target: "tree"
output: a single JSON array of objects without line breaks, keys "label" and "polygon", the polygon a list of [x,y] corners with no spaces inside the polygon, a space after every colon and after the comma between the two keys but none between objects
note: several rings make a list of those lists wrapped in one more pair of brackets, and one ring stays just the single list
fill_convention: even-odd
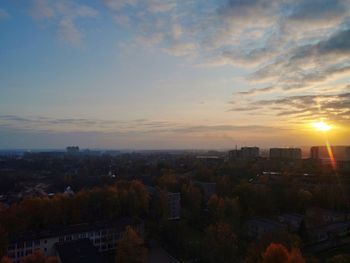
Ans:
[{"label": "tree", "polygon": [[287,249],[282,245],[281,244],[271,243],[263,254],[262,257],[263,258],[262,263],[287,263],[288,261],[288,257],[289,253]]},{"label": "tree", "polygon": [[142,263],[147,262],[147,250],[144,245],[144,243],[142,239],[138,234],[132,227],[128,226],[125,231],[122,238],[118,241],[116,255],[116,262],[119,263]]},{"label": "tree", "polygon": [[305,261],[299,249],[294,248],[290,251],[288,259],[288,263],[305,263]]},{"label": "tree", "polygon": [[305,263],[305,261],[301,254],[299,250],[294,248],[290,251],[284,246],[281,244],[275,243],[271,243],[267,248],[263,254],[262,257],[262,263]]},{"label": "tree", "polygon": [[5,256],[6,257],[4,257],[0,259],[0,263],[13,263],[12,259],[9,258]]},{"label": "tree", "polygon": [[7,234],[4,229],[3,229],[0,224],[0,260],[3,257],[6,251],[8,239]]},{"label": "tree", "polygon": [[50,256],[52,257],[49,257],[45,259],[45,263],[59,263],[58,258],[56,257]]},{"label": "tree", "polygon": [[226,263],[233,262],[238,262],[237,253],[237,238],[230,225],[225,223],[220,222],[214,225],[209,226],[206,231],[205,243],[205,247],[209,261],[212,262]]},{"label": "tree", "polygon": [[350,255],[346,255],[341,254],[334,256],[326,262],[329,263],[349,263],[350,261]]},{"label": "tree", "polygon": [[[35,250],[32,254],[26,256],[19,262],[22,263],[57,263],[59,262],[57,258],[55,257],[48,257],[46,258],[43,253],[39,250]],[[2,261],[1,263],[3,263]]]},{"label": "tree", "polygon": [[264,252],[272,243],[277,244],[279,244],[289,249],[300,246],[300,238],[296,235],[295,235],[283,230],[284,231],[279,231],[271,232],[263,234],[260,238],[253,242],[249,248],[249,252],[248,252],[246,261],[250,263],[254,263],[259,262],[262,260],[262,256]]}]

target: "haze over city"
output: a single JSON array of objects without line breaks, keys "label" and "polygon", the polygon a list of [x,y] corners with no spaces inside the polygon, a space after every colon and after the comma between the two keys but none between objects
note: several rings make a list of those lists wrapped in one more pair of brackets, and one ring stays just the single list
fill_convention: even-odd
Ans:
[{"label": "haze over city", "polygon": [[232,148],[236,145],[277,146],[300,146],[323,145],[327,139],[334,145],[349,145],[350,103],[349,71],[350,67],[350,2],[346,0],[246,0],[214,0],[208,1],[190,0],[90,0],[84,1],[14,0],[0,2],[0,148],[63,148],[68,145],[95,148],[158,149],[199,148]]}]

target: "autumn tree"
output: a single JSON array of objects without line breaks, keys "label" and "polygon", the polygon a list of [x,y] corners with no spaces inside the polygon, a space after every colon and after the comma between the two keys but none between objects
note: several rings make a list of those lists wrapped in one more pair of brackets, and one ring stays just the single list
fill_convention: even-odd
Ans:
[{"label": "autumn tree", "polygon": [[202,201],[203,197],[201,192],[200,189],[189,184],[190,185],[184,185],[182,188],[182,194],[184,207],[186,207],[188,211],[190,211],[189,217],[190,217],[193,222],[198,222],[201,211],[202,205]]},{"label": "autumn tree", "polygon": [[[64,225],[77,224],[85,222],[94,222],[104,220],[111,220],[119,218],[121,216],[139,216],[148,212],[149,202],[149,196],[147,191],[143,184],[139,181],[133,181],[130,182],[124,181],[108,187],[102,187],[79,191],[74,196],[69,196],[57,194],[53,198],[41,197],[27,198],[20,202],[12,205],[4,211],[0,210],[0,225],[10,236],[27,230],[40,229],[59,224]],[[6,242],[6,236],[0,228],[0,256],[3,249],[4,239]]]},{"label": "autumn tree", "polygon": [[128,226],[125,231],[122,238],[118,241],[116,255],[116,262],[119,263],[142,263],[147,262],[147,250],[144,245],[144,243],[142,239],[138,234],[132,227]]},{"label": "autumn tree", "polygon": [[175,174],[170,172],[166,172],[165,174],[161,176],[158,180],[158,184],[160,188],[169,191],[174,192],[179,191],[179,184]]},{"label": "autumn tree", "polygon": [[8,240],[7,234],[4,229],[3,229],[0,224],[0,260],[3,257],[6,251]]},{"label": "autumn tree", "polygon": [[209,262],[227,263],[238,262],[238,256],[237,249],[238,251],[237,242],[237,238],[230,225],[225,223],[217,223],[216,225],[211,225],[206,229],[205,238],[205,249]]},{"label": "autumn tree", "polygon": [[341,254],[334,256],[326,262],[329,263],[349,263],[350,261],[350,255],[346,255]]},{"label": "autumn tree", "polygon": [[288,258],[289,252],[283,245],[274,243],[271,243],[263,254],[262,257],[262,263],[286,263],[288,262]]},{"label": "autumn tree", "polygon": [[296,247],[296,248],[300,246],[301,241],[298,235],[292,234],[284,230],[280,231],[278,231],[266,233],[261,236],[261,237],[251,244],[248,250],[246,261],[248,263],[253,263],[260,262],[262,259],[262,255],[266,250],[272,243],[276,244],[280,244],[288,249]]},{"label": "autumn tree", "polygon": [[12,259],[9,258],[5,256],[6,257],[2,257],[2,259],[0,256],[0,263],[13,263]]},{"label": "autumn tree", "polygon": [[211,220],[215,222],[220,221],[231,222],[229,223],[235,226],[238,226],[240,213],[239,212],[239,203],[238,198],[230,198],[226,197],[226,198],[219,197],[215,194],[210,197],[210,198],[207,203],[209,212],[209,217],[210,215]]},{"label": "autumn tree", "polygon": [[275,243],[271,243],[267,248],[263,254],[261,263],[305,263],[305,261],[301,254],[299,250],[293,248],[290,252],[285,246]]},{"label": "autumn tree", "polygon": [[59,262],[57,258],[52,256],[50,257],[45,257],[43,253],[39,250],[35,250],[33,253],[26,256],[19,262],[22,263],[57,263]]}]

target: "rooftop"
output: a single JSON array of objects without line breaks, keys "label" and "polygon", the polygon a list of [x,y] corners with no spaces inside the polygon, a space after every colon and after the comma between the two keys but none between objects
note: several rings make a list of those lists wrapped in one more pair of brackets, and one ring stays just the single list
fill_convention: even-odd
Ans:
[{"label": "rooftop", "polygon": [[78,240],[65,242],[60,242],[55,244],[55,248],[62,263],[100,263],[101,259],[98,253],[97,248],[95,248],[89,239],[82,239]]},{"label": "rooftop", "polygon": [[11,242],[18,242],[30,240],[34,240],[52,237],[57,236],[62,236],[76,233],[87,232],[91,231],[111,228],[115,228],[118,230],[123,231],[127,225],[136,225],[142,222],[140,219],[134,219],[126,217],[125,218],[121,218],[117,220],[96,222],[97,223],[84,223],[75,225],[63,226],[62,225],[58,226],[52,226],[47,229],[40,229],[24,232],[17,235],[11,238]]}]

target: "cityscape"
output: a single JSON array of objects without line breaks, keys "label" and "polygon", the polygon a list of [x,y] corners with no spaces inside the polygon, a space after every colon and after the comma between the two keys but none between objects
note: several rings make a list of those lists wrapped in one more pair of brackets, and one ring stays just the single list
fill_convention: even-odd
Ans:
[{"label": "cityscape", "polygon": [[350,263],[350,0],[1,0],[0,5],[0,263]]}]

